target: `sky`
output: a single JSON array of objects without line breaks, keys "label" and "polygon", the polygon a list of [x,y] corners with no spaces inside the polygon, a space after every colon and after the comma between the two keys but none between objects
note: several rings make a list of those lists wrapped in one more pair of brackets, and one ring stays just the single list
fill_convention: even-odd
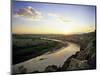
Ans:
[{"label": "sky", "polygon": [[95,30],[95,14],[96,8],[95,6],[83,5],[78,5],[62,4],[46,3],[30,2],[14,1],[13,0],[12,7],[12,33],[17,34],[78,34],[91,32]]}]

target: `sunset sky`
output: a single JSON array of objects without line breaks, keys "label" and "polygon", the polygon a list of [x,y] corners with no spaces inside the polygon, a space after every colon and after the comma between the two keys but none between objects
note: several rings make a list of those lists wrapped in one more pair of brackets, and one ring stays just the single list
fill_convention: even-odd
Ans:
[{"label": "sunset sky", "polygon": [[96,10],[95,6],[91,6],[77,5],[61,4],[56,4],[44,3],[28,2],[13,1],[12,8],[12,33],[21,34],[77,34],[91,32],[95,30],[95,12],[96,14],[95,10]]}]

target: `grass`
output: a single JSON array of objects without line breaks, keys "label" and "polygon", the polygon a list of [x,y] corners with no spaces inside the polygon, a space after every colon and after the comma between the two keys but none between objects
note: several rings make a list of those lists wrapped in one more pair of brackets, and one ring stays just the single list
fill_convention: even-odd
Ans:
[{"label": "grass", "polygon": [[49,51],[51,51],[52,53],[52,51],[62,47],[63,45],[64,47],[64,44],[54,41],[49,40],[41,39],[37,37],[33,38],[35,37],[32,38],[32,36],[28,36],[24,35],[22,38],[22,35],[18,35],[14,36],[13,34],[14,39],[13,37],[13,64],[16,64],[27,60],[38,56],[43,54]]}]

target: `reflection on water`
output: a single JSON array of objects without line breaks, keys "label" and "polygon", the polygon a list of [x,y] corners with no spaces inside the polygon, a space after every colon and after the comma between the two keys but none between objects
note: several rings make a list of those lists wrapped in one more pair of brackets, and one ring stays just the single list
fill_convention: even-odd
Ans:
[{"label": "reflection on water", "polygon": [[23,65],[27,70],[27,72],[30,72],[37,71],[37,70],[41,72],[42,70],[43,72],[45,68],[50,65],[57,65],[58,67],[63,65],[64,61],[69,57],[74,54],[81,49],[80,48],[77,44],[76,44],[69,42],[68,41],[68,46],[60,49],[53,53],[49,53],[49,52],[37,57],[24,62],[14,65],[13,68],[14,72],[18,73],[18,67]]}]

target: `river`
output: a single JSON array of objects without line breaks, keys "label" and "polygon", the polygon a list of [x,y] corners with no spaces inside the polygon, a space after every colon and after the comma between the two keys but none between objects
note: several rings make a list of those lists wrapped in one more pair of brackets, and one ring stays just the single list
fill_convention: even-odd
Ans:
[{"label": "river", "polygon": [[[19,68],[21,66],[25,66],[23,67],[27,69],[27,73],[28,72],[40,71],[40,72],[44,71],[47,66],[51,65],[55,65],[59,67],[60,67],[64,64],[64,60],[65,62],[68,58],[69,57],[76,53],[76,52],[80,50],[80,46],[76,44],[71,42],[67,42],[68,46],[64,47],[60,49],[56,50],[56,52],[52,53],[50,53],[48,52],[42,55],[31,59],[24,62],[22,62],[12,66],[14,74],[15,73],[19,73],[18,67]],[[54,41],[54,39],[52,40],[53,39],[48,39]],[[59,40],[60,42],[62,41],[60,40]]]}]

